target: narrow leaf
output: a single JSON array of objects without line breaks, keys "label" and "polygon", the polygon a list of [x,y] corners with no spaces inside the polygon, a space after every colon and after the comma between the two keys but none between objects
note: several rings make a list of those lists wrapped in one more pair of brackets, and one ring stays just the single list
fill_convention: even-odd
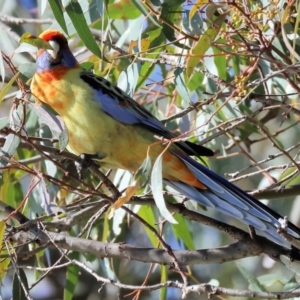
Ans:
[{"label": "narrow leaf", "polygon": [[79,36],[83,42],[89,50],[100,58],[102,57],[101,51],[100,50],[89,28],[80,5],[77,1],[73,1],[71,0],[66,6],[65,8],[66,12],[70,18]]},{"label": "narrow leaf", "polygon": [[0,151],[0,168],[3,167],[5,167],[9,162],[11,158],[15,153],[18,147],[20,142],[20,138],[17,136],[13,134],[9,134],[6,138],[5,144],[4,145]]},{"label": "narrow leaf", "polygon": [[0,130],[7,126],[7,125],[9,121],[8,117],[6,116],[7,117],[0,118]]},{"label": "narrow leaf", "polygon": [[32,103],[30,101],[29,105],[35,112],[38,116],[41,123],[47,125],[51,131],[52,135],[59,140],[59,144],[60,150],[64,150],[66,147],[68,143],[68,133],[65,125],[63,121],[60,117],[55,115],[51,112],[46,109],[45,107],[38,104]]},{"label": "narrow leaf", "polygon": [[[1,219],[0,224],[0,237],[1,249],[0,254],[3,255],[7,255],[8,253],[8,252],[4,243],[4,236],[6,225],[5,221]],[[2,284],[2,281],[6,274],[10,263],[10,258],[1,258],[0,261],[0,281]]]},{"label": "narrow leaf", "polygon": [[226,65],[227,63],[226,59],[225,54],[220,51],[219,48],[214,47],[212,48],[215,55],[214,54],[214,59],[215,65],[217,69],[219,77],[225,81],[227,80],[227,69]]},{"label": "narrow leaf", "polygon": [[98,11],[101,17],[102,16],[103,18],[105,11],[106,9],[107,11],[107,7],[108,1],[97,0],[96,3]]},{"label": "narrow leaf", "polygon": [[120,19],[125,20],[136,19],[141,15],[141,11],[137,8],[133,1],[120,0],[120,1],[115,2],[108,5],[107,11],[110,19]]},{"label": "narrow leaf", "polygon": [[[40,14],[38,15],[42,16],[43,15],[47,8],[48,0],[41,0],[40,3]],[[50,2],[52,0],[48,1]]]},{"label": "narrow leaf", "polygon": [[12,295],[12,299],[15,300],[27,300],[28,298],[28,292],[29,288],[28,287],[28,283],[26,275],[23,269],[18,269],[18,273],[19,274],[15,273],[13,278]]},{"label": "narrow leaf", "polygon": [[148,181],[150,176],[152,164],[151,159],[149,155],[147,155],[147,156],[140,167],[139,168],[136,172],[134,176],[133,181],[139,181],[141,187],[144,187]]},{"label": "narrow leaf", "polygon": [[218,34],[222,25],[226,18],[226,14],[224,14],[219,16],[199,39],[195,46],[190,53],[193,54],[189,57],[187,67],[187,73],[188,77],[190,77],[195,67],[199,62],[200,60],[204,55],[207,50],[211,47],[211,43],[214,41]]},{"label": "narrow leaf", "polygon": [[46,41],[36,36],[35,36],[28,32],[25,32],[21,37],[19,41],[19,44],[26,43],[31,45],[40,49],[48,49],[53,50],[52,46]]},{"label": "narrow leaf", "polygon": [[[97,0],[93,0],[89,1],[85,0],[79,0],[75,2],[79,3],[83,12],[83,15],[88,25],[92,24],[93,23],[98,20],[99,20],[100,17],[97,4]],[[74,26],[70,18],[66,12],[64,12],[64,17],[68,32],[69,35],[74,35],[77,31]],[[51,29],[55,29],[60,30],[61,26],[57,23],[59,22],[56,22],[50,26]],[[63,7],[66,5],[71,1],[69,0],[62,0]]]},{"label": "narrow leaf", "polygon": [[[59,147],[59,148],[61,151],[67,148],[69,138],[68,133],[66,126],[61,118],[58,119],[60,119],[62,123],[61,123],[63,127],[63,131],[58,135]],[[52,134],[55,136],[57,136],[57,133],[55,131],[51,130]]]},{"label": "narrow leaf", "polygon": [[[76,286],[78,281],[79,273],[79,266],[71,264],[67,267],[66,276],[66,284],[65,284],[63,300],[71,300],[74,298],[74,294]],[[75,259],[74,254],[70,252],[69,256],[71,259]]]},{"label": "narrow leaf", "polygon": [[[142,205],[139,210],[138,213],[139,216],[143,219],[147,221],[147,223],[157,229],[156,221],[155,218],[152,207],[144,205]],[[149,239],[150,240],[153,247],[157,247],[157,238],[153,233],[148,227],[144,226],[144,228]]]},{"label": "narrow leaf", "polygon": [[133,97],[137,83],[138,82],[141,65],[138,61],[129,65],[126,69],[122,71],[118,79],[118,87],[119,87],[132,97]]},{"label": "narrow leaf", "polygon": [[34,77],[33,76],[36,70],[36,63],[28,62],[30,63],[25,63],[18,66],[18,70],[20,73],[28,78]]},{"label": "narrow leaf", "polygon": [[199,10],[208,3],[208,0],[196,0],[192,6],[191,10],[190,11],[189,15],[190,21],[193,17],[198,11]]},{"label": "narrow leaf", "polygon": [[10,80],[0,91],[0,105],[3,99],[9,91],[13,84],[19,76],[20,74],[19,72],[15,74]]},{"label": "narrow leaf", "polygon": [[[168,278],[168,270],[166,266],[162,266],[160,267],[161,269],[161,281],[159,282],[167,282]],[[166,300],[167,298],[167,288],[161,288],[160,293],[160,298],[158,299],[162,300]]]},{"label": "narrow leaf", "polygon": [[187,106],[191,104],[191,99],[186,85],[184,76],[183,69],[178,67],[179,68],[176,68],[174,72],[175,78],[175,83],[176,89],[183,100],[186,107]]},{"label": "narrow leaf", "polygon": [[163,22],[162,26],[162,30],[166,38],[171,42],[178,47],[186,49],[190,49],[186,45],[181,43],[177,41],[177,39],[175,35],[175,31],[171,24],[175,24],[177,16],[177,14],[173,12],[182,10],[181,9],[181,4],[185,1],[178,1],[173,1],[170,3],[164,2],[162,5],[161,16],[163,20],[166,20],[166,22]]},{"label": "narrow leaf", "polygon": [[187,248],[187,249],[192,250],[196,249],[195,248],[192,236],[190,231],[183,216],[178,214],[177,213],[174,217],[178,224],[174,224],[173,223],[172,228],[177,239],[182,240]]},{"label": "narrow leaf", "polygon": [[171,223],[176,224],[177,224],[177,222],[172,215],[168,210],[163,196],[163,188],[162,167],[163,154],[168,149],[166,148],[157,158],[154,164],[153,169],[151,175],[151,186],[154,199],[157,207],[160,212],[160,213],[165,219]]},{"label": "narrow leaf", "polygon": [[49,0],[48,2],[52,10],[54,16],[56,20],[66,34],[68,34],[67,26],[65,21],[64,16],[63,8],[61,4],[61,1],[53,0]]},{"label": "narrow leaf", "polygon": [[143,1],[139,0],[132,0],[132,1],[134,4],[141,12],[145,17],[155,25],[158,27],[160,27],[160,25],[157,21],[156,18],[153,17],[151,13],[150,15],[148,9],[144,6]]},{"label": "narrow leaf", "polygon": [[42,207],[48,216],[49,215],[53,213],[57,215],[60,213],[64,213],[64,212],[63,208],[62,208],[57,205],[55,197],[50,197],[49,193],[48,193],[44,179],[42,177],[39,183],[39,188],[40,202]]},{"label": "narrow leaf", "polygon": [[237,264],[237,266],[244,278],[249,281],[249,282],[255,291],[266,292],[266,290],[260,283],[255,276],[244,267],[240,264]]},{"label": "narrow leaf", "polygon": [[285,266],[297,274],[300,274],[300,262],[296,260],[292,261],[291,262],[290,258],[284,255],[280,255],[280,259]]},{"label": "narrow leaf", "polygon": [[5,81],[5,70],[4,63],[2,55],[2,53],[0,50],[0,74],[2,81],[3,85]]}]

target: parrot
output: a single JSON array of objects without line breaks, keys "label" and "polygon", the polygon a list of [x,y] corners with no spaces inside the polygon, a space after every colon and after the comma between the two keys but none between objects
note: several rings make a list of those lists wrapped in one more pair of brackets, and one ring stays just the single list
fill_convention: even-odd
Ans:
[{"label": "parrot", "polygon": [[[203,146],[187,141],[176,141],[177,135],[167,129],[163,123],[156,118],[147,110],[136,102],[125,92],[109,81],[93,73],[82,68],[69,48],[67,38],[58,30],[49,29],[40,34],[39,38],[49,43],[53,49],[41,49],[37,50],[36,70],[31,82],[31,93],[37,103],[49,105],[64,121],[68,134],[68,141],[67,150],[76,155],[90,155],[100,162],[101,167],[115,169],[123,169],[135,173],[143,163],[148,154],[152,162],[162,153],[162,176],[165,183],[189,199],[196,201],[200,204],[217,210],[239,220],[245,224],[253,226],[258,233],[278,244],[286,246],[287,242],[277,231],[278,227],[282,227],[282,216],[250,195],[193,158],[197,157],[214,155],[213,151]],[[286,221],[286,232],[296,239],[300,239],[300,229],[290,222]],[[169,143],[160,141],[157,137],[161,137],[166,141],[173,141]]]}]

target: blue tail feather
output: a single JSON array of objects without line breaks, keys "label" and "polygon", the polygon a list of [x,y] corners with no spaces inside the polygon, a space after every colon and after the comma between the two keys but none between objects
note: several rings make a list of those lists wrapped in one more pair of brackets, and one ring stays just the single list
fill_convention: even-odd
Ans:
[{"label": "blue tail feather", "polygon": [[[172,186],[175,189],[186,196],[208,207],[214,207],[218,210],[235,218],[239,219],[247,225],[251,225],[257,230],[271,240],[282,245],[287,245],[285,239],[278,234],[276,226],[280,225],[278,219],[283,217],[273,211],[262,203],[236,186],[199,163],[189,157],[185,156],[186,157],[179,156],[190,170],[193,172],[200,182],[204,184],[207,188],[206,190],[201,190],[178,181],[166,181],[168,185]],[[300,229],[291,223],[289,221],[288,226],[288,233],[300,240]]]}]

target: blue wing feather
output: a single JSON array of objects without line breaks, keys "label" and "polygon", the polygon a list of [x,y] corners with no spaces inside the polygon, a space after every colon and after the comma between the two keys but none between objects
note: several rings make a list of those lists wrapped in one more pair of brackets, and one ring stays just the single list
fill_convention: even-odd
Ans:
[{"label": "blue wing feather", "polygon": [[158,120],[153,117],[143,114],[143,111],[136,110],[133,106],[129,105],[121,105],[117,97],[113,97],[108,94],[103,92],[103,90],[97,90],[96,93],[97,96],[95,100],[99,103],[104,111],[120,122],[127,124],[141,124],[146,125],[154,129],[159,130],[166,131],[166,129],[162,123]]},{"label": "blue wing feather", "polygon": [[[176,138],[176,135],[171,132],[157,119],[148,111],[136,102],[122,90],[105,79],[97,76],[87,71],[82,71],[80,77],[95,90],[95,97],[94,101],[98,102],[106,113],[120,122],[131,125],[134,124],[139,124],[144,126],[159,136],[169,139]],[[203,156],[211,156],[215,155],[213,151],[200,145],[193,144],[189,142],[185,142],[179,141],[180,142],[175,142],[177,146],[185,151],[188,155]]]}]

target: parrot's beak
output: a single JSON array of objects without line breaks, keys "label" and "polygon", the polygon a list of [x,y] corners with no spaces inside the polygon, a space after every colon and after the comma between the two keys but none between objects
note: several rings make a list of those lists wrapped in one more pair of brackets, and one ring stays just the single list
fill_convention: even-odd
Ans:
[{"label": "parrot's beak", "polygon": [[49,43],[53,49],[54,50],[48,49],[46,50],[49,54],[54,60],[57,58],[57,55],[60,49],[60,48],[59,44],[55,41],[54,40],[50,40]]}]

